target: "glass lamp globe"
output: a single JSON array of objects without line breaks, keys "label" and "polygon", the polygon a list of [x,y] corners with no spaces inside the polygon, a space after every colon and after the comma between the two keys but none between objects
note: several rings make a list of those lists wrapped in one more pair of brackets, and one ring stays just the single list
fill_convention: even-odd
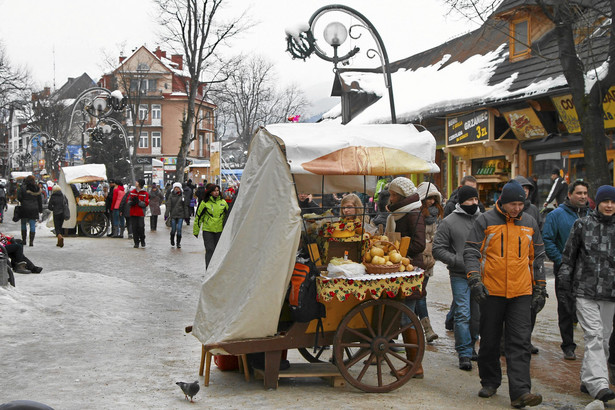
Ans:
[{"label": "glass lamp globe", "polygon": [[330,22],[325,28],[323,33],[325,41],[330,45],[334,47],[339,46],[344,43],[347,37],[348,33],[346,27],[342,23],[336,22]]}]

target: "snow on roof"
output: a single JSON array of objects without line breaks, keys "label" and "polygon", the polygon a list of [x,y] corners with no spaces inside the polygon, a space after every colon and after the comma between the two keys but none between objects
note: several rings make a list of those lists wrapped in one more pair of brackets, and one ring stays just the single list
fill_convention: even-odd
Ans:
[{"label": "snow on roof", "polygon": [[[400,70],[392,74],[392,81],[398,122],[411,122],[433,112],[448,111],[505,96],[508,89],[514,81],[514,76],[499,84],[489,85],[489,80],[500,62],[509,56],[505,48],[506,44],[502,44],[495,50],[484,55],[475,55],[462,62],[455,61],[443,67],[450,57],[446,55],[436,64],[414,70]],[[346,72],[341,74],[342,79],[346,84],[358,83],[363,91],[370,92],[382,97],[387,92],[384,83],[383,75],[379,73]],[[390,122],[390,107],[388,98],[381,98],[352,120],[352,124],[384,123]]]},{"label": "snow on roof", "polygon": [[[509,56],[505,43],[495,50],[484,55],[475,55],[462,62],[456,61],[445,66],[450,56],[445,54],[437,64],[412,70],[399,70],[392,74],[392,80],[397,120],[402,123],[416,121],[433,114],[453,112],[457,110],[514,98],[524,98],[542,94],[567,85],[567,81],[563,75],[548,78],[532,83],[521,89],[509,91],[519,73],[513,74],[505,80],[498,83],[490,84],[490,80],[499,64]],[[360,92],[374,93],[381,98],[355,117],[350,124],[390,123],[390,106],[382,73],[355,72],[340,73],[342,81]],[[591,87],[595,81],[603,76],[608,66],[606,62],[597,70],[586,73],[586,87]],[[328,120],[341,119],[341,103],[323,115],[323,119]]]}]

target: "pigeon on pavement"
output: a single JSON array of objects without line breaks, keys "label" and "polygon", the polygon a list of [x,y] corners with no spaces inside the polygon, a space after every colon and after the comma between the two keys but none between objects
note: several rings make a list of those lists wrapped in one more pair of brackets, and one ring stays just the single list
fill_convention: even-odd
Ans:
[{"label": "pigeon on pavement", "polygon": [[200,382],[196,381],[192,383],[180,382],[176,382],[177,385],[181,388],[185,395],[186,400],[188,400],[188,396],[190,396],[190,402],[194,403],[193,399],[193,395],[194,396],[198,393],[200,389],[199,383]]}]

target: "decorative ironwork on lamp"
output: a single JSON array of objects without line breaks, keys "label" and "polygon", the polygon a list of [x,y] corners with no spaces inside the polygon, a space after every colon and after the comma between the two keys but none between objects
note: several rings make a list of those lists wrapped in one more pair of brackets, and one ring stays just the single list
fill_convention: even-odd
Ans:
[{"label": "decorative ironwork on lamp", "polygon": [[[388,90],[391,115],[391,123],[396,124],[396,118],[391,76],[388,55],[381,37],[373,25],[366,17],[356,10],[344,5],[335,4],[325,6],[319,9],[311,16],[307,25],[300,27],[296,30],[286,30],[287,50],[293,58],[305,60],[315,53],[320,58],[333,63],[337,75],[337,64],[346,62],[361,50],[356,46],[343,56],[338,56],[338,47],[342,45],[348,36],[355,40],[360,38],[361,34],[353,34],[353,29],[361,28],[367,30],[372,36],[376,43],[377,49],[370,48],[366,52],[366,56],[371,59],[378,56],[380,60],[386,88]],[[361,24],[354,24],[347,30],[343,24],[338,22],[329,23],[324,30],[323,35],[324,39],[334,49],[332,57],[322,50],[313,34],[316,23],[321,17],[330,12],[343,12],[358,20]]]}]

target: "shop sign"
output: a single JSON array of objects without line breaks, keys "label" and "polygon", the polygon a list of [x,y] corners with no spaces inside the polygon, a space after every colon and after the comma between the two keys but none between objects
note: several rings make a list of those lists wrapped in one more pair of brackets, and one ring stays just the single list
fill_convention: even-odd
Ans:
[{"label": "shop sign", "polygon": [[541,122],[532,108],[526,108],[518,110],[506,112],[502,112],[505,118],[516,137],[521,141],[532,139],[546,137],[548,134]]},{"label": "shop sign", "polygon": [[210,173],[213,175],[219,175],[221,167],[220,158],[221,152],[221,146],[220,142],[212,142],[210,145]]},{"label": "shop sign", "polygon": [[474,113],[453,117],[447,119],[447,146],[456,145],[460,145],[469,143],[486,141],[488,138],[488,131],[489,113],[486,111],[479,111]]},{"label": "shop sign", "polygon": [[[573,103],[572,96],[570,94],[551,98],[561,119],[569,133],[580,133],[581,131],[580,125],[577,113]],[[605,129],[615,128],[615,86],[609,89],[603,99],[603,111],[604,125]]]}]

